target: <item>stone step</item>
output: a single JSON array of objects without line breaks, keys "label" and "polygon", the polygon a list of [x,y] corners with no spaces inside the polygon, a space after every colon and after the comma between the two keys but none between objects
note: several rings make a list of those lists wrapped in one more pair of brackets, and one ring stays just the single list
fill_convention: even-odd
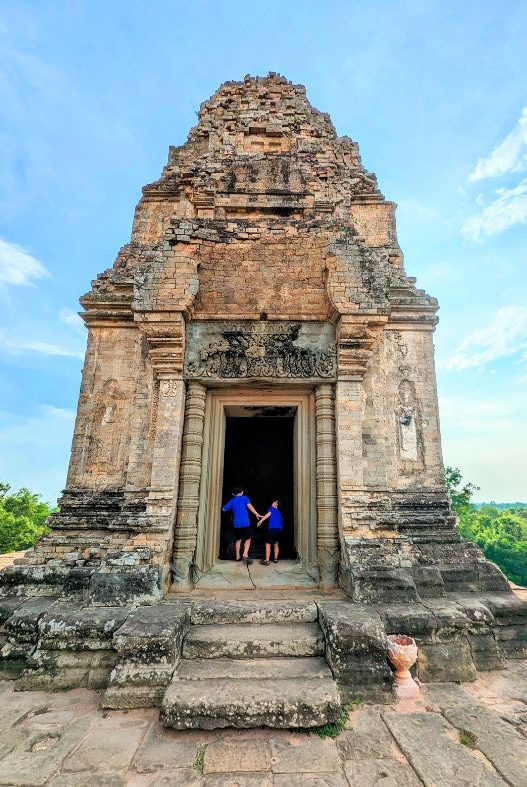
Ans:
[{"label": "stone step", "polygon": [[317,727],[337,720],[341,712],[341,702],[336,684],[331,678],[301,678],[285,680],[261,680],[256,678],[237,682],[230,679],[211,678],[199,681],[174,679],[168,688],[163,699],[160,718],[163,725],[176,729],[211,729],[227,727],[248,728],[264,726],[278,728]]},{"label": "stone step", "polygon": [[226,624],[202,625],[192,626],[183,643],[183,658],[252,658],[290,656],[319,656],[324,654],[325,648],[324,636],[318,624],[313,623],[283,625],[275,624],[246,624],[242,625]]},{"label": "stone step", "polygon": [[244,601],[228,601],[205,600],[192,603],[191,618],[194,625],[251,623],[258,624],[281,623],[305,623],[316,622],[318,618],[318,610],[316,604],[312,601],[283,601],[279,600],[265,601],[252,600]]},{"label": "stone step", "polygon": [[286,658],[234,659],[225,658],[211,659],[182,659],[176,671],[177,678],[184,680],[219,679],[244,680],[257,678],[263,680],[279,680],[304,678],[315,679],[332,678],[332,674],[324,658],[318,657],[301,657],[295,658]]}]

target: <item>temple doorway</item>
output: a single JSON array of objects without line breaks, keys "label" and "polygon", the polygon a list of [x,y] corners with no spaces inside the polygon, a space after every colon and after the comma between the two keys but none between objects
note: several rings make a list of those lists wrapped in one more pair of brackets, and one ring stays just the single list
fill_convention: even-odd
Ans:
[{"label": "temple doorway", "polygon": [[[202,478],[200,490],[196,549],[192,580],[197,588],[238,586],[239,582],[247,582],[249,587],[259,587],[261,582],[282,586],[312,584],[318,576],[316,521],[315,445],[315,400],[313,386],[267,386],[257,387],[240,386],[235,388],[208,389],[204,427]],[[222,505],[231,498],[233,486],[241,485],[259,513],[265,514],[274,498],[281,499],[284,524],[284,536],[278,565],[260,566],[259,561],[263,555],[266,526],[256,527],[256,518],[249,513],[255,537],[252,544],[250,573],[234,560],[234,530],[230,514],[222,513]]]},{"label": "temple doorway", "polygon": [[[241,486],[259,514],[266,514],[273,500],[279,499],[284,524],[280,546],[280,559],[292,559],[297,557],[295,545],[294,464],[294,429],[296,408],[271,406],[238,408],[235,415],[227,415],[226,422],[222,493],[222,502],[229,500],[235,487]],[[230,512],[222,512],[221,517],[219,556],[220,560],[234,559],[234,542],[236,536]],[[255,516],[250,514],[253,537],[250,554],[253,558],[263,558],[267,521],[258,528]]]}]

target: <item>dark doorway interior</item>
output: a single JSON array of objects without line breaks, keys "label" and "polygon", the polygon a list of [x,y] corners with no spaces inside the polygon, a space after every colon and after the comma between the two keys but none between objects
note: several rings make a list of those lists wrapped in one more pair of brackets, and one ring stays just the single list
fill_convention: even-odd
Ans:
[{"label": "dark doorway interior", "polygon": [[[296,558],[294,539],[294,450],[293,446],[294,414],[291,410],[284,416],[265,416],[266,408],[259,408],[265,414],[249,417],[227,417],[222,497],[222,504],[230,499],[232,490],[236,485],[242,486],[259,514],[265,514],[274,499],[279,498],[284,522],[283,541],[280,547],[280,558]],[[219,559],[234,559],[234,530],[229,512],[222,514]],[[254,536],[250,553],[253,558],[263,557],[265,538],[266,523],[258,528],[253,514],[249,512]]]}]

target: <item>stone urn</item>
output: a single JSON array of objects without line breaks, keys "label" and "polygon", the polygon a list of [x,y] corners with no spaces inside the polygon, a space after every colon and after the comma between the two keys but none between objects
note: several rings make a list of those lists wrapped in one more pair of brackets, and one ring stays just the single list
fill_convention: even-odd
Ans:
[{"label": "stone urn", "polygon": [[409,670],[416,660],[418,650],[414,639],[405,635],[388,635],[387,640],[388,656],[391,663],[395,668],[395,672],[396,694],[399,699],[406,698],[414,698],[419,696],[420,691],[418,685],[412,677]]}]

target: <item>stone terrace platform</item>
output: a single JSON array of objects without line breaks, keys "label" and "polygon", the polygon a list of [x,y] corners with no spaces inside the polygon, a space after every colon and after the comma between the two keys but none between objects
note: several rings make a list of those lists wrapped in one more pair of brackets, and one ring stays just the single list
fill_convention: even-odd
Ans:
[{"label": "stone terrace platform", "polygon": [[179,787],[360,787],[419,787],[503,786],[524,787],[527,783],[527,661],[519,660],[508,662],[506,671],[482,673],[475,682],[462,687],[448,682],[424,687],[421,699],[389,705],[361,705],[351,710],[346,730],[335,740],[319,738],[318,734],[265,729],[208,731],[176,731],[162,729],[154,709],[139,709],[128,711],[100,711],[98,692],[82,689],[53,694],[45,692],[16,693],[12,683],[0,682],[0,785],[47,785],[51,787],[72,787],[89,784],[111,787]]},{"label": "stone terrace platform", "polygon": [[423,683],[473,682],[480,672],[504,668],[505,659],[525,659],[527,643],[527,603],[513,593],[457,593],[410,603],[356,604],[337,591],[322,592],[311,587],[254,587],[250,589],[209,589],[188,594],[169,594],[161,601],[133,609],[125,607],[86,606],[71,598],[13,596],[0,600],[1,677],[14,679],[16,689],[61,691],[76,688],[103,689],[102,706],[107,709],[158,708],[162,722],[173,729],[254,728],[262,726],[286,729],[315,727],[338,719],[343,704],[356,701],[391,703],[393,699],[393,676],[386,657],[386,635],[402,632],[414,636],[420,648],[416,674]]}]

